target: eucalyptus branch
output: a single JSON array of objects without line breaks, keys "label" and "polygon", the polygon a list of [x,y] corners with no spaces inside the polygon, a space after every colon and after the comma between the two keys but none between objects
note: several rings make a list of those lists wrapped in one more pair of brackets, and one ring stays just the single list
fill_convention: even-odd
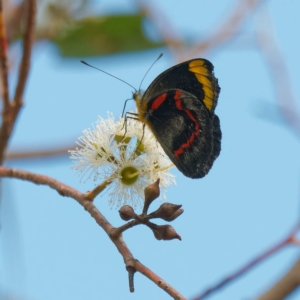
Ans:
[{"label": "eucalyptus branch", "polygon": [[182,300],[187,299],[182,295],[173,287],[168,283],[133,257],[132,253],[127,246],[121,234],[117,235],[113,235],[115,229],[90,200],[86,198],[86,193],[82,193],[71,187],[57,180],[47,176],[21,170],[9,168],[0,167],[0,177],[15,178],[28,181],[40,185],[46,185],[55,190],[62,196],[70,197],[77,201],[91,215],[100,227],[104,230],[116,247],[122,256],[127,270],[129,269],[132,273],[132,268],[136,271],[142,274],[153,282],[176,300]]}]

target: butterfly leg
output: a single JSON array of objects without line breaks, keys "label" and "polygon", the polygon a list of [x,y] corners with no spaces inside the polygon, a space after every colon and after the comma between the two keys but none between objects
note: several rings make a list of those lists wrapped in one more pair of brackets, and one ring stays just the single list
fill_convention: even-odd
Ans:
[{"label": "butterfly leg", "polygon": [[126,112],[125,114],[124,123],[123,127],[121,129],[122,131],[125,126],[125,131],[124,135],[121,140],[121,142],[123,141],[126,135],[127,131],[127,120],[130,119],[138,120],[139,122],[138,114],[129,112]]}]

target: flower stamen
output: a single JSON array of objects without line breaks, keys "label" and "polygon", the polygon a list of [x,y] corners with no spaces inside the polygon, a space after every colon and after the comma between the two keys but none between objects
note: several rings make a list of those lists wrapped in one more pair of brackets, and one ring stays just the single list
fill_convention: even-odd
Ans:
[{"label": "flower stamen", "polygon": [[169,165],[162,168],[156,168],[155,167],[154,172],[162,172],[168,170],[175,165],[173,163]]}]

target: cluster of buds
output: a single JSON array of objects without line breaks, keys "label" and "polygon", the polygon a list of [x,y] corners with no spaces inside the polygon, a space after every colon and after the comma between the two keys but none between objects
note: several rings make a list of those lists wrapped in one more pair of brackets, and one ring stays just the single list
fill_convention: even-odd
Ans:
[{"label": "cluster of buds", "polygon": [[138,215],[135,213],[133,208],[129,205],[125,205],[120,208],[119,213],[121,218],[125,221],[130,221],[117,229],[120,232],[122,232],[129,228],[140,224],[144,224],[152,230],[154,235],[156,239],[161,240],[168,240],[177,239],[181,240],[180,236],[171,225],[158,225],[151,222],[150,223],[150,219],[160,218],[166,221],[170,222],[174,220],[183,213],[182,205],[177,205],[170,203],[165,202],[155,211],[149,214],[148,215],[148,210],[152,202],[159,197],[160,192],[159,187],[159,178],[156,182],[146,187],[144,191],[145,197],[144,205],[143,209],[142,214]]}]

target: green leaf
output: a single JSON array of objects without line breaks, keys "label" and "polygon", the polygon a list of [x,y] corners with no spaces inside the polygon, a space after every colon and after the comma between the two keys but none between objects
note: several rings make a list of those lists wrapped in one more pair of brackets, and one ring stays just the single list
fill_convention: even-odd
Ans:
[{"label": "green leaf", "polygon": [[142,31],[141,25],[142,21],[142,15],[114,15],[104,17],[83,19],[73,23],[58,34],[53,40],[58,46],[63,56],[90,56],[103,55],[128,51],[138,51],[160,46],[163,44],[161,43],[156,43],[146,38]]}]

